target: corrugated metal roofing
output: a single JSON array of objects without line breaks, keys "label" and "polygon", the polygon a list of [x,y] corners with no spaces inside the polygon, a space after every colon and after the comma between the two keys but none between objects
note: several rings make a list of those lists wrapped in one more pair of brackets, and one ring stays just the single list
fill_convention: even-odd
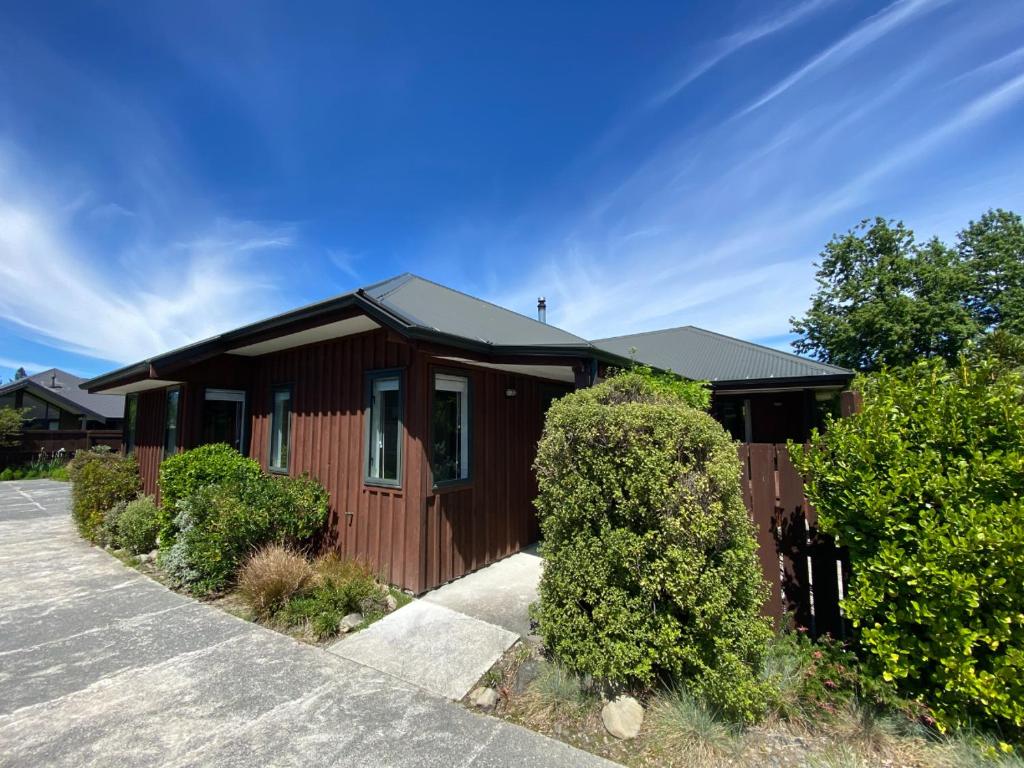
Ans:
[{"label": "corrugated metal roofing", "polygon": [[594,345],[611,353],[634,358],[637,362],[672,371],[686,378],[713,381],[734,381],[823,376],[852,375],[848,370],[692,326],[660,330],[595,340]]},{"label": "corrugated metal roofing", "polygon": [[94,414],[106,418],[122,418],[124,410],[124,397],[120,395],[91,394],[78,387],[87,380],[56,368],[51,368],[0,387],[0,395],[23,388],[34,389],[52,395],[54,399],[62,399],[82,409],[90,415]]},{"label": "corrugated metal roofing", "polygon": [[591,346],[587,340],[556,327],[409,273],[363,288],[364,293],[411,324],[448,334],[499,346]]}]

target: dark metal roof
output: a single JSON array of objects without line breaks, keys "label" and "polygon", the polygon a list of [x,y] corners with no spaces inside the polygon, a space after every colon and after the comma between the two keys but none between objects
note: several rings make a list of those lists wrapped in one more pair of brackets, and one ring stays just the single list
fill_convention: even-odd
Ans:
[{"label": "dark metal roof", "polygon": [[414,339],[427,339],[488,354],[525,355],[563,354],[580,357],[597,357],[615,365],[624,362],[618,356],[595,347],[587,340],[555,327],[411,274],[405,274],[254,323],[118,369],[85,382],[83,387],[95,391],[129,381],[158,377],[159,370],[203,359],[242,346],[254,337],[269,334],[286,334],[298,323],[328,322],[341,311],[359,311],[381,324]]},{"label": "dark metal roof", "polygon": [[793,379],[843,380],[853,377],[853,371],[811,360],[792,354],[691,326],[680,327],[594,340],[594,345],[614,354],[633,358],[638,362],[673,372],[689,379],[705,380],[717,383]]},{"label": "dark metal roof", "polygon": [[79,386],[87,380],[56,368],[51,369],[14,381],[0,387],[0,395],[24,389],[51,401],[71,413],[105,419],[122,418],[124,410],[124,399],[123,395],[93,394],[83,391]]},{"label": "dark metal roof", "polygon": [[590,347],[590,342],[556,327],[414,275],[407,273],[362,289],[364,293],[412,325],[496,346],[514,346],[531,347],[554,346],[562,347],[571,346]]}]

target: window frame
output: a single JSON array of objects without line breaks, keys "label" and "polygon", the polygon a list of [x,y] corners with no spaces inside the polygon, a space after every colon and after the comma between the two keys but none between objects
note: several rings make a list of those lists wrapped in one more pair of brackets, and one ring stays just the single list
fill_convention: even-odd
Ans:
[{"label": "window frame", "polygon": [[[363,440],[364,454],[362,463],[363,467],[363,485],[400,490],[403,486],[404,472],[404,458],[406,395],[405,370],[401,368],[367,370],[364,375],[364,431]],[[398,431],[396,480],[371,476],[370,470],[373,453],[371,442],[374,436],[372,423],[373,419],[373,391],[375,382],[384,379],[398,379]]]},{"label": "window frame", "polygon": [[239,444],[238,449],[241,454],[248,455],[249,443],[249,392],[245,389],[214,387],[203,387],[203,402],[199,425],[202,431],[202,439],[205,440],[206,402],[241,402],[241,410]]},{"label": "window frame", "polygon": [[[473,407],[474,397],[474,378],[469,370],[456,368],[432,367],[430,372],[429,387],[429,467],[431,486],[434,490],[471,485],[474,479],[474,463],[473,459],[474,443],[473,435],[474,427]],[[463,379],[466,383],[466,392],[465,415],[466,419],[465,442],[467,472],[465,477],[437,481],[434,477],[434,396],[436,389],[436,383],[438,375]]]},{"label": "window frame", "polygon": [[[182,387],[180,385],[170,387],[165,390],[164,403],[163,426],[163,437],[162,454],[163,458],[175,455],[180,452],[181,446],[181,399]],[[175,440],[173,452],[168,453],[168,416],[169,412],[168,407],[172,393],[176,393],[175,408],[175,417],[174,436]]]},{"label": "window frame", "polygon": [[[293,383],[284,383],[270,386],[267,463],[267,469],[268,473],[286,475],[290,473],[290,467],[292,456],[292,438],[295,389]],[[274,422],[277,392],[287,391],[289,405],[287,413],[287,441],[288,447],[287,458],[284,466],[276,466],[272,464],[274,439]]]},{"label": "window frame", "polygon": [[124,428],[123,441],[125,448],[125,455],[133,455],[136,447],[137,425],[139,397],[137,393],[130,393],[126,395],[125,402]]}]

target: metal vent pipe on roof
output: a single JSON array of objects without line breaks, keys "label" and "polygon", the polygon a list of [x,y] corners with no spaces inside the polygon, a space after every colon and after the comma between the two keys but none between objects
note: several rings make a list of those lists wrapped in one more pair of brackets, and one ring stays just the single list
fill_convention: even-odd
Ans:
[{"label": "metal vent pipe on roof", "polygon": [[539,322],[546,324],[546,298],[542,296],[538,298],[537,307],[537,318]]}]

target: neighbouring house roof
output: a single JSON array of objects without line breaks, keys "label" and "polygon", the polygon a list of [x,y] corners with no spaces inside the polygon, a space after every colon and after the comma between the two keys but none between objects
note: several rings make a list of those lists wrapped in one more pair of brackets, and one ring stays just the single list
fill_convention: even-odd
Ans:
[{"label": "neighbouring house roof", "polygon": [[242,327],[116,370],[85,382],[84,387],[92,391],[114,387],[125,382],[149,379],[154,385],[160,382],[162,374],[184,363],[194,363],[221,353],[254,354],[266,344],[266,339],[294,334],[297,328],[305,329],[303,338],[312,338],[309,329],[337,322],[346,312],[360,313],[381,326],[390,328],[409,338],[430,341],[493,355],[563,355],[598,358],[613,364],[624,364],[623,358],[597,348],[585,339],[553,326],[406,272],[387,280]]},{"label": "neighbouring house roof", "polygon": [[657,368],[669,370],[686,378],[709,381],[716,385],[808,379],[810,383],[843,383],[853,377],[853,371],[807,359],[796,355],[691,326],[679,327],[601,339],[593,341],[597,347]]},{"label": "neighbouring house roof", "polygon": [[124,399],[123,395],[94,394],[84,391],[79,387],[87,380],[56,368],[52,368],[0,386],[0,395],[10,394],[19,390],[25,390],[73,414],[103,420],[123,417],[124,407]]}]

